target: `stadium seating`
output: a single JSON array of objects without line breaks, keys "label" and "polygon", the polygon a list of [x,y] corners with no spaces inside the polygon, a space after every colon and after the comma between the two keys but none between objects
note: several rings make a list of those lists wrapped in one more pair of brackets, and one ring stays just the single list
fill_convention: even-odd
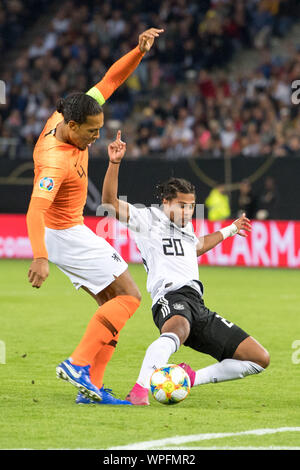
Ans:
[{"label": "stadium seating", "polygon": [[[289,56],[277,57],[268,52],[271,37],[284,38],[293,24],[297,5],[294,0],[260,1],[207,0],[202,2],[191,2],[187,0],[165,1],[152,0],[151,6],[142,1],[104,2],[90,1],[85,4],[75,0],[68,0],[62,4],[58,1],[56,13],[49,17],[49,29],[42,35],[33,35],[29,47],[20,51],[16,60],[7,66],[3,76],[7,86],[7,105],[3,106],[0,121],[0,156],[7,157],[31,158],[32,147],[47,118],[53,110],[57,98],[73,91],[84,91],[97,82],[114,60],[136,45],[139,33],[151,26],[163,27],[166,31],[149,55],[144,59],[136,72],[105,106],[107,124],[100,140],[90,149],[93,158],[104,156],[107,143],[114,135],[116,126],[121,126],[128,145],[128,158],[140,158],[146,155],[158,155],[168,159],[187,158],[194,156],[217,158],[227,155],[252,157],[271,154],[277,157],[300,155],[300,114],[290,101],[290,85],[292,80],[300,77],[300,53],[296,44],[291,48]],[[10,2],[5,1],[0,12],[0,31],[2,50],[6,47],[19,47],[18,40],[38,18],[35,3],[42,4],[38,14],[47,12],[47,2],[29,1],[35,16],[28,15],[28,2],[18,0]],[[261,61],[251,72],[230,75],[224,71],[237,52],[256,48]],[[10,148],[10,142],[14,142],[14,152]]]}]

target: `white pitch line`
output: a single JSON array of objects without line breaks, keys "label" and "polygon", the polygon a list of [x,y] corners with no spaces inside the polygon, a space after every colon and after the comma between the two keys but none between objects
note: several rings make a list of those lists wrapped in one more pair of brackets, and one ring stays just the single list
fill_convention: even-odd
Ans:
[{"label": "white pitch line", "polygon": [[160,449],[165,447],[169,445],[177,445],[185,444],[189,442],[194,442],[207,440],[218,439],[228,437],[240,436],[245,435],[256,435],[260,436],[262,435],[279,433],[286,432],[300,432],[300,427],[281,427],[283,428],[267,429],[257,429],[238,432],[232,433],[212,433],[198,434],[183,436],[176,436],[169,438],[142,442],[130,444],[123,446],[113,447],[107,450],[137,450]]}]

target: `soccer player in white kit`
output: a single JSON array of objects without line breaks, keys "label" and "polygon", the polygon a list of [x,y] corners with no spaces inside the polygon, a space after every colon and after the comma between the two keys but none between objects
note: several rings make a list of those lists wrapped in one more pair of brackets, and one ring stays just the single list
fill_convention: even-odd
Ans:
[{"label": "soccer player in white kit", "polygon": [[[197,257],[208,251],[228,237],[236,235],[246,236],[245,231],[251,231],[251,225],[245,214],[230,225],[216,232],[197,239],[191,222],[196,202],[194,185],[181,178],[171,178],[159,187],[162,206],[138,208],[118,198],[118,177],[119,167],[126,148],[124,143],[124,151],[119,153],[115,159],[111,159],[103,182],[102,202],[108,210],[111,209],[117,219],[124,223],[132,230],[137,246],[141,253],[147,275],[147,290],[151,293],[153,318],[161,334],[147,349],[137,381],[126,399],[135,405],[149,405],[150,377],[154,370],[167,364],[171,355],[183,344],[197,351],[211,355],[220,362],[194,372],[188,364],[180,364],[190,376],[192,386],[241,378],[262,372],[269,365],[269,354],[257,341],[236,325],[209,310],[203,303],[203,286],[199,279]],[[121,141],[121,135],[119,130],[117,140]]]}]

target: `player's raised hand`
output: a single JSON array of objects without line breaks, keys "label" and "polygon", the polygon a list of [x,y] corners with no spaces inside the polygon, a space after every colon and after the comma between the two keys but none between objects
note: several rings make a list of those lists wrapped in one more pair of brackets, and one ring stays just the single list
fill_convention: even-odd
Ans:
[{"label": "player's raised hand", "polygon": [[241,217],[233,222],[237,227],[238,229],[237,234],[241,236],[245,237],[249,236],[245,233],[241,232],[241,230],[248,232],[251,232],[251,224],[249,219],[247,218],[245,213],[243,213]]},{"label": "player's raised hand", "polygon": [[121,140],[121,132],[122,131],[118,130],[116,140],[110,144],[108,146],[108,151],[109,159],[111,163],[120,163],[125,154],[126,150],[126,143]]},{"label": "player's raised hand", "polygon": [[164,32],[164,29],[150,28],[139,35],[139,47],[142,53],[147,52],[150,50],[154,42],[155,38],[159,37],[160,34]]}]

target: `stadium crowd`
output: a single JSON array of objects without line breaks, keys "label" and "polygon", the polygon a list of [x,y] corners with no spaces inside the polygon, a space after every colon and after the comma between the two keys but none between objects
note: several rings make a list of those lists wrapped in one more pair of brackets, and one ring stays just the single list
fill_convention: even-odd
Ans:
[{"label": "stadium crowd", "polygon": [[25,0],[2,0],[0,4],[0,51],[2,58],[6,51],[15,45],[17,41],[21,39],[24,33],[31,25],[35,21],[36,21],[46,8],[47,4],[47,0]]},{"label": "stadium crowd", "polygon": [[[31,148],[52,111],[57,99],[74,91],[85,91],[95,84],[114,61],[136,45],[138,34],[151,26],[164,28],[165,32],[149,55],[145,57],[137,70],[105,106],[106,124],[100,140],[91,147],[92,156],[104,156],[108,139],[114,137],[116,127],[121,127],[128,147],[127,158],[137,158],[158,153],[169,159],[197,156],[209,157],[273,155],[279,157],[300,154],[300,114],[296,106],[292,105],[290,97],[292,81],[300,78],[300,49],[295,45],[286,58],[273,57],[268,50],[268,43],[272,34],[283,38],[293,23],[297,4],[296,0],[207,0],[199,2],[184,0],[154,0],[146,6],[141,0],[106,1],[100,2],[91,0],[83,4],[75,0],[68,0],[58,7],[46,32],[35,37],[29,47],[22,50],[13,64],[4,71],[3,76],[7,90],[7,104],[1,107],[0,128],[0,153],[4,155],[11,139],[16,139],[18,146],[17,156],[31,156]],[[12,47],[16,25],[25,24],[25,0],[4,1],[0,13],[0,32],[2,49]],[[256,47],[261,60],[252,72],[228,76],[223,69],[238,49]],[[25,33],[21,28],[17,37]]]}]

